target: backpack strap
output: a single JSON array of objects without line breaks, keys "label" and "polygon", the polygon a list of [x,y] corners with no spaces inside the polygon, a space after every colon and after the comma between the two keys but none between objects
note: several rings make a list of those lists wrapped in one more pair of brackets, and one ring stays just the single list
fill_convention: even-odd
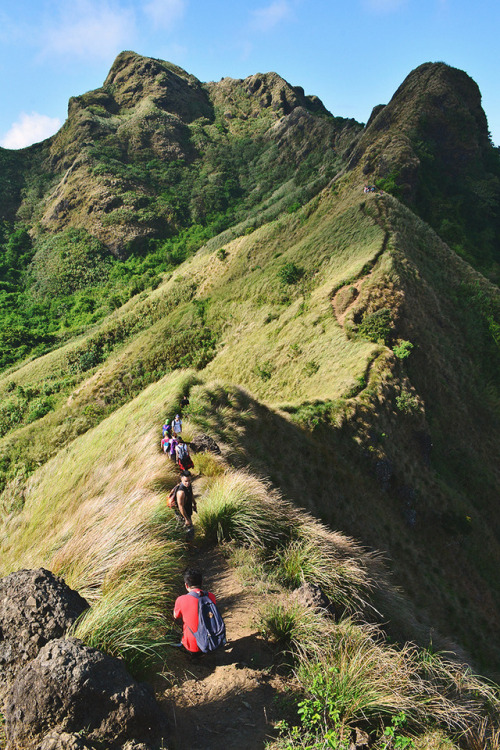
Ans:
[{"label": "backpack strap", "polygon": [[200,596],[206,596],[207,594],[208,593],[201,590],[199,591],[202,592],[198,594],[197,592],[191,591],[187,591],[188,595],[191,595],[198,599],[202,597]]},{"label": "backpack strap", "polygon": [[[199,600],[201,597],[206,592],[201,591],[200,595],[196,592],[192,591],[188,591],[187,594],[192,596]],[[187,628],[192,634],[195,638],[196,640],[196,636],[195,633],[190,626],[186,623]]]}]

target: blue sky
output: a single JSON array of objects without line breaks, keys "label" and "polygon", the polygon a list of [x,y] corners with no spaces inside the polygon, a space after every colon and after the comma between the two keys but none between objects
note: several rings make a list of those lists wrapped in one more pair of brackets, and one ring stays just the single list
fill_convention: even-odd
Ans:
[{"label": "blue sky", "polygon": [[479,85],[494,142],[500,145],[500,98],[498,94],[498,31],[500,27],[500,2],[494,0],[370,0],[55,0],[3,0],[0,9],[0,145],[16,149],[50,136],[65,121],[68,98],[101,86],[117,53],[125,49],[174,62],[205,82],[227,76],[238,78],[274,70],[293,85],[301,85],[308,94],[317,94],[332,113],[366,122],[374,105],[387,102],[410,71],[425,61],[442,61],[466,71]]}]

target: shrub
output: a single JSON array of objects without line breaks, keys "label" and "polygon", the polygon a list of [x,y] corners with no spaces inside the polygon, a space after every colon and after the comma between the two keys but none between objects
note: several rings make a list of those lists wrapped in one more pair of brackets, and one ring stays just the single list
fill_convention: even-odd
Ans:
[{"label": "shrub", "polygon": [[49,412],[53,409],[53,403],[52,399],[48,398],[38,398],[33,401],[30,405],[26,422],[31,423],[39,419]]},{"label": "shrub", "polygon": [[399,344],[393,347],[393,351],[396,356],[400,359],[405,359],[410,356],[412,350],[414,345],[410,341],[402,340]]},{"label": "shrub", "polygon": [[293,285],[297,283],[303,276],[305,272],[304,269],[298,266],[292,262],[288,262],[281,267],[278,273],[281,283],[285,285]]},{"label": "shrub", "polygon": [[419,411],[420,405],[418,397],[410,392],[409,390],[403,389],[400,394],[396,398],[396,406],[398,410],[408,415],[413,414]]},{"label": "shrub", "polygon": [[379,189],[391,194],[397,198],[401,197],[401,190],[397,182],[399,175],[399,171],[393,169],[386,177],[377,179],[375,182],[375,186]]},{"label": "shrub", "polygon": [[382,308],[372,313],[365,314],[361,323],[358,328],[358,334],[362,337],[367,339],[375,343],[381,342],[387,344],[392,332],[392,318],[391,311],[387,308]]},{"label": "shrub", "polygon": [[304,370],[308,378],[309,377],[310,377],[318,372],[320,366],[319,365],[316,361],[312,360],[306,363],[304,367]]},{"label": "shrub", "polygon": [[31,275],[34,288],[41,295],[50,295],[59,296],[92,286],[102,285],[107,279],[113,261],[109,253],[101,242],[90,235],[85,230],[72,228],[55,235],[48,235],[39,241],[36,254],[31,267]]},{"label": "shrub", "polygon": [[274,366],[271,361],[267,361],[260,364],[256,364],[254,370],[255,374],[259,376],[262,380],[266,381],[270,379],[274,370]]}]

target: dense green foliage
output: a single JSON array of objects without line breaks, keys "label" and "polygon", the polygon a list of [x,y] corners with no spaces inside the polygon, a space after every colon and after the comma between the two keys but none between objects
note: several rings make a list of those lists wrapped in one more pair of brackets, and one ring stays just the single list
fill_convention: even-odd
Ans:
[{"label": "dense green foliage", "polygon": [[485,151],[483,164],[477,163],[470,164],[466,175],[451,172],[443,162],[441,139],[428,132],[424,121],[419,132],[415,134],[414,146],[420,161],[421,173],[419,179],[416,206],[419,213],[459,255],[497,283],[500,279],[500,255],[498,249],[500,245],[500,149],[491,145]]},{"label": "dense green foliage", "polygon": [[[2,322],[0,369],[31,355],[37,356],[99,321],[134,295],[160,284],[161,274],[168,273],[184,261],[209,239],[243,222],[240,231],[250,231],[264,220],[273,204],[294,211],[330,179],[338,168],[339,158],[333,150],[327,153],[315,148],[298,164],[292,148],[279,151],[276,144],[257,133],[230,134],[220,120],[215,123],[201,117],[182,130],[181,139],[188,158],[162,159],[146,148],[131,151],[117,133],[106,132],[87,147],[92,181],[113,182],[114,197],[102,217],[102,227],[110,228],[125,226],[148,227],[148,237],[126,243],[119,259],[111,255],[102,242],[82,228],[69,227],[54,234],[31,230],[39,217],[39,204],[52,179],[46,167],[38,162],[28,177],[18,215],[24,223],[3,223],[0,234],[0,314]],[[7,192],[12,189],[12,175],[7,168],[0,178],[1,187]],[[281,276],[286,283],[295,283],[302,273],[294,264],[287,264],[293,280]],[[331,118],[332,132],[343,125],[342,118]]]}]

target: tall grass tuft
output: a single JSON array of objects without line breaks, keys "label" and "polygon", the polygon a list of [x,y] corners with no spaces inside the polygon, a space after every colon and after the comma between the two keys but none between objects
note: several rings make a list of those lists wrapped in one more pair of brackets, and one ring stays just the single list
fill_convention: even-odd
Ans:
[{"label": "tall grass tuft", "polygon": [[314,608],[309,606],[290,594],[285,594],[277,599],[274,598],[266,601],[259,611],[259,628],[262,636],[268,640],[281,650],[288,653],[293,659],[299,654],[306,654],[310,657],[314,654],[320,654],[322,645],[325,639],[332,635],[333,629],[333,621]]},{"label": "tall grass tuft", "polygon": [[[168,524],[161,523],[162,528],[151,527],[152,534],[143,536],[141,542],[130,547],[127,556],[109,570],[99,591],[98,597],[92,607],[83,614],[72,630],[72,634],[91,646],[123,659],[132,673],[140,675],[156,661],[165,657],[166,648],[173,638],[170,634],[171,626],[171,613],[176,592],[174,586],[179,573],[181,556],[180,543],[173,539],[168,539]],[[162,514],[156,514],[156,520],[162,522]]]},{"label": "tall grass tuft", "polygon": [[88,645],[124,659],[131,672],[140,675],[156,661],[165,657],[166,648],[172,641],[170,615],[176,593],[174,586],[179,573],[183,552],[174,521],[166,516],[162,503],[154,508],[150,518],[133,530],[126,546],[108,550],[107,567],[102,583],[93,593],[94,604],[84,613],[73,628],[72,634]]},{"label": "tall grass tuft", "polygon": [[255,553],[265,565],[270,575],[288,588],[297,588],[305,582],[318,584],[333,601],[352,611],[358,611],[369,606],[371,584],[368,566],[371,556],[346,537],[330,532],[306,513],[285,500],[264,481],[243,471],[233,471],[216,478],[210,485],[199,508],[199,523],[206,540],[211,543],[229,541],[255,548]]},{"label": "tall grass tuft", "polygon": [[235,471],[216,478],[209,486],[199,510],[198,520],[206,540],[212,543],[234,540],[242,544],[271,549],[291,538],[294,531],[293,517],[298,518],[299,512],[283,502],[267,483],[243,471]]},{"label": "tall grass tuft", "polygon": [[438,654],[423,670],[420,652],[411,643],[398,648],[389,645],[375,626],[359,625],[347,618],[336,625],[330,637],[324,637],[321,652],[315,646],[313,651],[303,642],[297,650],[298,658],[297,677],[309,697],[335,709],[335,718],[347,724],[362,720],[380,720],[389,715],[395,716],[403,712],[413,728],[421,730],[430,724],[457,733],[480,727],[486,715],[491,712],[498,716],[500,702],[494,690],[475,677],[463,666],[449,663]]},{"label": "tall grass tuft", "polygon": [[296,531],[298,538],[293,540],[287,545],[277,550],[273,561],[275,575],[287,587],[296,588],[305,583],[317,584],[331,600],[351,611],[361,611],[368,607],[373,584],[368,568],[368,563],[374,558],[349,539],[328,531],[318,522],[305,514]]}]

